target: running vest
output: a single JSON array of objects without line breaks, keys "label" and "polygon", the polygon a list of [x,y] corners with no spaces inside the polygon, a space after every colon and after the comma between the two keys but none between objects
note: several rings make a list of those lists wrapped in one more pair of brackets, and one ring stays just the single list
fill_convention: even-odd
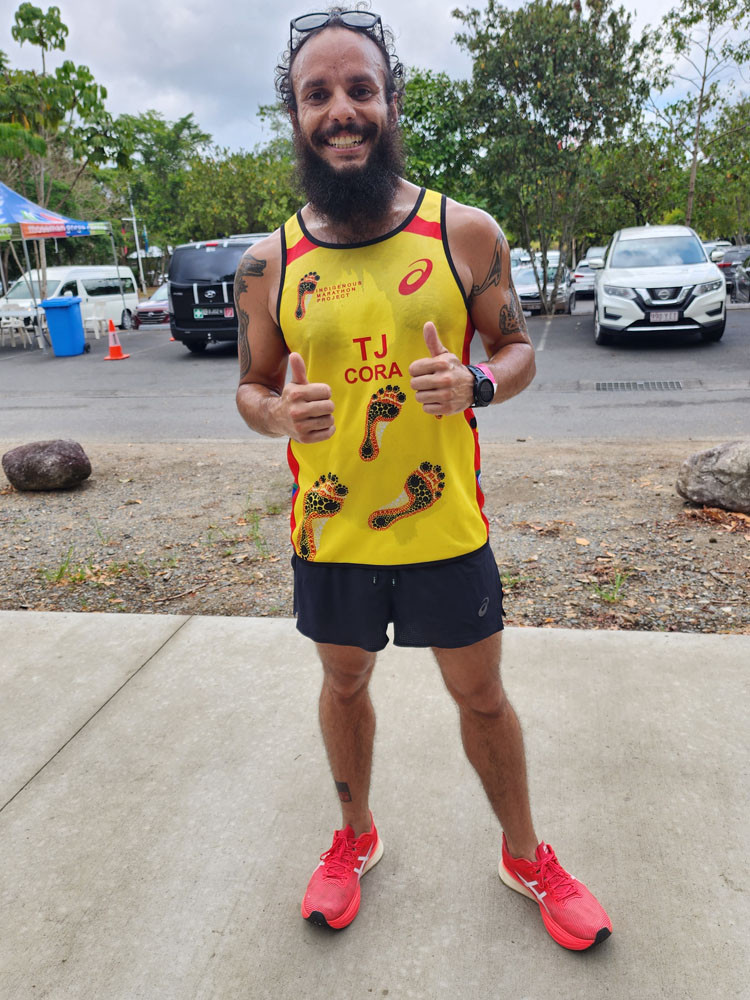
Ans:
[{"label": "running vest", "polygon": [[429,355],[423,336],[424,322],[434,321],[442,344],[467,364],[474,329],[467,311],[467,302],[452,261],[445,234],[445,197],[422,189],[412,212],[400,227],[379,239],[352,245],[326,244],[312,238],[298,212],[282,229],[282,270],[277,321],[288,349],[300,353],[306,364],[308,381],[331,385],[336,430],[331,439],[310,445],[289,440],[288,461],[294,477],[291,536],[296,555],[310,561],[375,565],[423,563],[457,557],[475,551],[487,541],[488,529],[479,482],[479,447],[473,410],[441,418],[425,414],[410,388],[409,363]]}]

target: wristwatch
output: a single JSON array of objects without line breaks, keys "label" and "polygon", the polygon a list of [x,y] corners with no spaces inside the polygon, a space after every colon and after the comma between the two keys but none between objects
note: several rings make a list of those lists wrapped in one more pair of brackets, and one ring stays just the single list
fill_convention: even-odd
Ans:
[{"label": "wristwatch", "polygon": [[474,387],[473,406],[478,407],[487,407],[493,400],[496,389],[496,382],[491,370],[488,366],[481,364],[474,366],[471,365],[467,366],[474,378]]}]

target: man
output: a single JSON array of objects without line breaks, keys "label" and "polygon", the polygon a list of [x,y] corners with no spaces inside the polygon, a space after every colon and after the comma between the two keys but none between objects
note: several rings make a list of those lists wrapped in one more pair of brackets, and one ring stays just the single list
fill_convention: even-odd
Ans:
[{"label": "man", "polygon": [[[354,920],[360,905],[360,877],[380,859],[383,849],[368,802],[375,719],[367,685],[391,621],[397,645],[431,647],[448,689],[458,704],[463,745],[503,829],[500,875],[506,884],[536,901],[551,937],[567,948],[584,950],[611,934],[609,918],[593,896],[560,866],[551,848],[537,839],[530,813],[521,730],[499,680],[503,596],[483,511],[474,407],[501,403],[524,389],[535,375],[533,351],[510,277],[508,244],[487,214],[420,189],[400,177],[403,165],[397,122],[403,76],[378,15],[336,9],[292,20],[289,53],[276,82],[291,114],[300,173],[309,202],[279,230],[246,252],[236,275],[235,298],[240,319],[238,409],[249,426],[264,434],[289,437],[288,456],[294,479],[292,525],[295,606],[298,630],[314,640],[324,670],[319,719],[344,820],[306,888],[301,914],[314,923],[340,929]],[[476,329],[489,357],[482,369],[468,367],[470,340]]]}]

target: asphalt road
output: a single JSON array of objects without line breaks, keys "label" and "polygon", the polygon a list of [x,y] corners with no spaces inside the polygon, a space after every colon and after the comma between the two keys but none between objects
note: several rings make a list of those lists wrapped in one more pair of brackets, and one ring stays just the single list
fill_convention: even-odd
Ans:
[{"label": "asphalt road", "polygon": [[[573,316],[528,319],[528,327],[537,352],[537,376],[531,387],[513,401],[478,412],[482,439],[499,441],[518,438],[655,438],[729,439],[750,434],[750,308],[732,308],[723,341],[713,344],[694,338],[596,346],[592,336],[591,301],[582,301]],[[119,334],[128,360],[104,363],[108,340],[93,341],[91,353],[59,359],[49,351],[0,346],[0,440],[12,443],[66,436],[81,441],[163,441],[193,439],[240,439],[252,434],[240,420],[233,401],[238,369],[233,345],[215,345],[202,356],[191,355],[181,344],[170,341],[168,327]],[[481,346],[476,338],[476,360],[481,360]]]}]

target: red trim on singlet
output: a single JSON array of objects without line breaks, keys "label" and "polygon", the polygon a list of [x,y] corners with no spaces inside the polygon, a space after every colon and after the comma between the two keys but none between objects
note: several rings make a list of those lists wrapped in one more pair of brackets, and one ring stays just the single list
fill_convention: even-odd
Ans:
[{"label": "red trim on singlet", "polygon": [[[484,506],[485,498],[480,486],[479,477],[481,470],[481,456],[479,438],[476,419],[474,411],[470,408],[464,411],[464,416],[472,433],[474,441],[474,467],[476,483],[476,495],[479,511],[489,536],[489,523],[484,513]],[[462,354],[462,363],[468,365],[470,361],[470,352],[471,344],[475,330],[470,316],[467,316],[467,321]]]},{"label": "red trim on singlet", "polygon": [[299,490],[299,464],[292,450],[292,442],[290,438],[287,448],[287,458],[288,464],[293,476],[293,484],[292,503],[290,515],[290,537],[294,548],[293,541],[297,526],[294,513],[296,497]]},{"label": "red trim on singlet", "polygon": [[442,231],[440,223],[426,220],[417,215],[402,231],[418,235],[442,240]]},{"label": "red trim on singlet", "polygon": [[312,250],[316,249],[316,244],[310,241],[306,236],[302,236],[298,242],[293,246],[288,248],[286,259],[287,265],[301,257]]}]

